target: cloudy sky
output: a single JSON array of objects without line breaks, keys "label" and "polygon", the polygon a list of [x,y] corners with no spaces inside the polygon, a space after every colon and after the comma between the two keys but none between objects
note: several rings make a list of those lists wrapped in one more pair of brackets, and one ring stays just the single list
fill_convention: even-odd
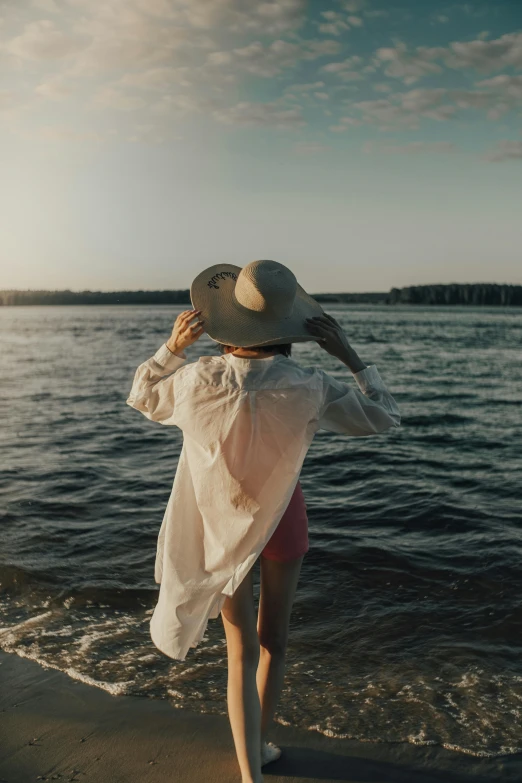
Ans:
[{"label": "cloudy sky", "polygon": [[308,291],[384,291],[391,287],[425,283],[480,282],[522,283],[520,208],[522,201],[522,0],[496,0],[447,3],[434,0],[38,0],[0,0],[0,215],[0,288],[134,289],[185,288],[202,268],[221,261],[241,265],[267,257],[289,265]]}]

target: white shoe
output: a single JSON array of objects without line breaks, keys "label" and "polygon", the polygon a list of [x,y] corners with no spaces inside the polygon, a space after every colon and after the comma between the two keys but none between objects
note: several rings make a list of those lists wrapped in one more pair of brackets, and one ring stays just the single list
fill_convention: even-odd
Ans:
[{"label": "white shoe", "polygon": [[261,767],[276,760],[281,756],[282,750],[278,746],[271,742],[266,742],[262,744],[261,753]]}]

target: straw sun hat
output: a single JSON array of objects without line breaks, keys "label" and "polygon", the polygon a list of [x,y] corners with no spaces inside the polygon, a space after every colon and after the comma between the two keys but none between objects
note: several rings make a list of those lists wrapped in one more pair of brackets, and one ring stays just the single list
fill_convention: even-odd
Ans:
[{"label": "straw sun hat", "polygon": [[194,308],[202,311],[200,316],[204,322],[205,330],[211,339],[217,342],[238,347],[246,347],[318,340],[306,329],[305,318],[323,314],[323,309],[297,282],[295,275],[286,266],[271,260],[257,260],[249,263],[243,268],[225,263],[213,265],[200,273],[193,281],[190,291],[191,301]]}]

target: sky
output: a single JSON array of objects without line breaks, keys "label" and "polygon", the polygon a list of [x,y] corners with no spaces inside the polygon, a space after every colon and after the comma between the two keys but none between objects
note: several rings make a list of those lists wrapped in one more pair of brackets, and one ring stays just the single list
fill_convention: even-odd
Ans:
[{"label": "sky", "polygon": [[96,290],[185,289],[202,269],[222,261],[242,266],[256,259],[272,259],[289,266],[309,293],[379,291],[408,285],[487,282],[522,284],[521,213],[522,195],[522,0],[498,0],[449,3],[432,0],[42,0],[0,0],[0,288]]}]

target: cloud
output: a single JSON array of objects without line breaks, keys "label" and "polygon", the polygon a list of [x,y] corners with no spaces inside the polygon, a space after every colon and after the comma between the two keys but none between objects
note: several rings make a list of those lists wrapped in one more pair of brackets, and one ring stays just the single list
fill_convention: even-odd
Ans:
[{"label": "cloud", "polygon": [[446,88],[440,88],[422,89],[418,88],[399,95],[400,104],[405,110],[417,113],[421,113],[429,109],[440,106],[447,93]]},{"label": "cloud", "polygon": [[337,36],[341,35],[343,30],[350,30],[349,26],[342,22],[336,23],[324,23],[319,26],[319,31],[324,34]]},{"label": "cloud", "polygon": [[513,109],[522,106],[522,76],[503,74],[490,79],[479,81],[474,85],[479,89],[469,90],[451,90],[451,97],[460,108],[469,109],[473,108],[488,110],[487,117],[495,121]]},{"label": "cloud", "polygon": [[346,132],[349,128],[362,125],[362,121],[356,118],[350,117],[341,117],[336,125],[330,126],[329,130],[335,133],[341,133]]},{"label": "cloud", "polygon": [[355,118],[351,117],[341,117],[339,121],[339,122],[344,124],[347,126],[353,126],[362,125],[361,121]]},{"label": "cloud", "polygon": [[275,0],[271,2],[259,2],[259,0],[182,0],[179,4],[183,7],[185,18],[192,27],[207,29],[214,29],[218,26],[226,27],[230,32],[238,33],[251,31],[266,34],[277,34],[298,28],[303,24],[306,18],[307,0]]},{"label": "cloud", "polygon": [[447,92],[446,88],[434,88],[430,89],[417,89],[402,93],[396,93],[385,98],[352,103],[353,107],[361,112],[362,118],[365,123],[379,126],[384,130],[389,130],[399,127],[406,127],[412,129],[418,129],[421,118],[427,118],[442,121],[451,118],[457,109],[452,105],[445,103]]},{"label": "cloud", "polygon": [[217,121],[225,124],[243,127],[250,126],[273,127],[277,129],[294,129],[306,125],[299,106],[288,109],[281,106],[277,101],[266,103],[241,102],[231,107],[214,111],[213,116]]},{"label": "cloud", "polygon": [[[143,18],[154,18],[158,20],[168,20],[174,24],[197,31],[214,31],[219,28],[238,34],[253,32],[268,35],[275,35],[296,30],[303,24],[306,18],[307,0],[267,0],[263,2],[256,0],[107,0],[103,3],[94,4],[88,0],[67,0],[67,4],[78,8],[92,16],[112,16],[114,25],[118,26],[118,21]],[[54,0],[41,0],[41,2],[51,2]]]},{"label": "cloud", "polygon": [[492,102],[492,97],[490,93],[476,90],[463,90],[455,90],[451,91],[451,96],[459,108],[468,109],[484,109],[490,107]]},{"label": "cloud", "polygon": [[424,76],[441,73],[442,69],[440,63],[444,63],[449,68],[456,70],[472,69],[481,72],[487,73],[509,68],[522,68],[522,33],[510,33],[490,41],[485,40],[481,37],[469,42],[452,42],[446,47],[417,47],[410,52],[404,43],[400,43],[394,48],[381,48],[376,51],[374,61],[375,65],[384,67],[386,75],[401,79],[407,84],[413,83]]},{"label": "cloud", "polygon": [[280,100],[291,101],[300,101],[314,98],[321,101],[326,101],[330,99],[330,95],[325,89],[325,84],[322,80],[317,82],[305,83],[299,83],[291,85],[285,88]]},{"label": "cloud", "polygon": [[327,21],[318,24],[320,32],[331,35],[339,36],[344,32],[349,30],[353,27],[360,27],[365,23],[361,17],[344,13],[342,14],[335,11],[329,10],[321,12],[321,16]]},{"label": "cloud", "polygon": [[328,21],[319,24],[319,30],[324,34],[338,36],[350,29],[350,25],[346,22],[346,16],[334,11],[330,10],[328,11],[321,12],[321,16]]},{"label": "cloud", "polygon": [[450,44],[447,50],[443,52],[442,58],[448,67],[455,69],[473,69],[483,72],[490,72],[509,67],[522,68],[522,33],[510,33],[491,41],[477,40],[466,42],[454,42]]},{"label": "cloud", "polygon": [[158,100],[147,107],[150,116],[161,117],[166,117],[170,120],[180,118],[193,113],[207,113],[216,109],[216,101],[211,98],[203,98],[185,94],[164,94]]},{"label": "cloud", "polygon": [[80,36],[62,32],[51,20],[41,20],[28,23],[21,34],[8,41],[5,48],[8,53],[22,60],[46,60],[50,61],[63,59],[76,53],[84,42]]},{"label": "cloud", "polygon": [[[304,20],[307,0],[108,0],[102,3],[84,0],[30,0],[34,14],[44,11],[54,18],[28,22],[6,40],[4,49],[14,68],[19,68],[22,60],[41,64],[28,73],[36,75],[31,89],[33,108],[43,104],[43,100],[59,102],[79,91],[85,108],[108,111],[149,113],[147,119],[132,137],[154,141],[166,137],[162,125],[193,112],[202,112],[224,124],[286,128],[297,128],[305,125],[300,106],[277,100],[263,104],[245,101],[226,108],[225,88],[245,72],[271,77],[302,63],[335,56],[340,50],[339,41],[322,38],[300,39],[294,33]],[[315,102],[329,100],[323,80],[309,80],[309,92],[297,90],[296,95],[312,97]],[[220,37],[229,40],[234,33],[243,35],[243,44],[220,52],[216,42]],[[3,115],[13,118],[20,102],[5,93],[2,97]],[[45,133],[49,136],[69,133],[63,127],[48,125]],[[269,40],[244,41],[244,34],[253,33],[272,36]],[[56,62],[67,60],[57,73]],[[18,22],[13,10],[11,22]]]},{"label": "cloud", "polygon": [[433,61],[438,50],[426,47],[417,47],[414,53],[409,53],[406,45],[401,43],[395,48],[381,48],[376,51],[374,63],[378,65],[386,64],[384,71],[387,76],[402,79],[405,84],[412,84],[427,75],[442,73],[442,67]]},{"label": "cloud", "polygon": [[500,140],[493,149],[485,153],[484,159],[493,162],[500,162],[508,160],[522,160],[522,141],[516,140]]},{"label": "cloud", "polygon": [[233,54],[229,51],[216,51],[208,54],[207,58],[208,64],[217,66],[226,65],[231,63],[233,59]]},{"label": "cloud", "polygon": [[340,45],[337,41],[309,39],[298,43],[294,43],[279,39],[267,45],[259,41],[254,41],[243,47],[227,51],[219,51],[208,53],[207,62],[212,66],[232,66],[235,70],[241,69],[261,77],[270,78],[280,73],[284,70],[293,68],[302,60],[314,60],[324,56],[335,54],[340,50]]},{"label": "cloud", "polygon": [[321,67],[321,71],[334,74],[339,80],[347,82],[360,80],[364,78],[360,70],[356,70],[361,64],[363,62],[361,57],[357,56],[351,56],[342,61],[331,62]]},{"label": "cloud", "polygon": [[379,99],[354,102],[350,104],[351,108],[358,112],[365,123],[378,126],[383,130],[390,130],[401,128],[418,129],[421,119],[431,119],[437,121],[444,121],[452,119],[461,111],[485,111],[489,120],[497,120],[511,110],[522,106],[522,76],[502,75],[491,79],[479,81],[474,89],[422,88],[417,88],[404,92],[392,93]]},{"label": "cloud", "polygon": [[373,86],[374,91],[384,93],[389,93],[393,91],[393,87],[390,85],[386,83],[375,83],[371,86]]},{"label": "cloud", "polygon": [[425,154],[444,154],[456,152],[459,148],[451,142],[424,142],[418,141],[400,145],[378,144],[371,142],[367,142],[363,147],[363,151],[367,153],[402,154],[410,155]]},{"label": "cloud", "polygon": [[497,92],[493,91],[467,90],[453,90],[450,93],[452,99],[459,108],[468,110],[471,109],[481,110],[479,109],[487,110],[487,117],[491,120],[497,120],[511,110],[516,104],[520,102],[519,99],[514,99],[510,96],[503,96]]},{"label": "cloud", "polygon": [[[522,33],[508,33],[490,41],[486,32],[469,41],[455,41],[444,46],[409,46],[400,42],[377,49],[371,60],[346,53],[339,39],[344,32],[387,14],[361,0],[336,0],[331,10],[300,0],[90,0],[28,0],[29,14],[20,15],[14,2],[4,4],[2,34],[11,31],[4,45],[4,62],[24,77],[24,99],[15,101],[11,93],[3,92],[4,113],[13,118],[21,105],[59,114],[61,102],[79,93],[86,108],[144,114],[129,120],[131,138],[154,141],[167,138],[166,126],[180,117],[198,112],[226,125],[272,127],[286,129],[304,127],[303,106],[309,106],[327,116],[334,134],[364,123],[384,129],[416,129],[422,120],[446,121],[467,112],[482,112],[494,121],[522,104],[522,76],[515,71],[522,67]],[[250,74],[267,80],[285,74],[271,102],[237,101],[241,80]],[[419,79],[441,75],[443,68],[477,71],[482,79],[458,89],[440,88],[413,89]],[[322,35],[306,38],[297,32],[314,8],[320,13],[309,16],[310,28],[320,26]],[[360,82],[376,90],[361,101],[349,103],[347,96],[358,90]],[[442,14],[428,12],[425,17],[443,25],[450,11],[441,8]],[[403,92],[394,93],[384,74],[408,85]],[[336,119],[339,113],[354,115]]]},{"label": "cloud", "polygon": [[77,32],[89,42],[75,59],[74,73],[88,75],[93,72],[112,71],[122,72],[154,67],[173,65],[182,53],[188,65],[198,50],[205,49],[211,44],[207,37],[176,24],[170,20],[165,25],[161,20],[139,13],[130,7],[121,9],[121,13],[114,13],[118,10],[115,1],[111,4],[101,6],[95,15],[83,17],[76,25]]},{"label": "cloud", "polygon": [[477,82],[476,86],[480,88],[487,88],[500,97],[513,99],[515,101],[522,101],[522,75],[520,76],[502,74],[495,77]]},{"label": "cloud", "polygon": [[362,58],[358,56],[352,56],[342,61],[332,62],[325,65],[320,68],[326,72],[339,73],[345,70],[352,68],[356,65],[362,63]]}]

